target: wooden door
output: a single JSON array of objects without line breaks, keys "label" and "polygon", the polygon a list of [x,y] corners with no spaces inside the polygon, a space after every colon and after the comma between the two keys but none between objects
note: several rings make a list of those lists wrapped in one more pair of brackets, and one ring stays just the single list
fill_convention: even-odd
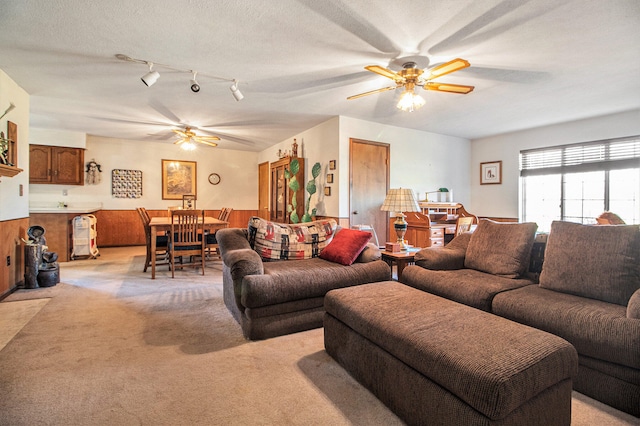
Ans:
[{"label": "wooden door", "polygon": [[56,147],[53,151],[53,163],[55,172],[54,181],[59,184],[83,185],[84,150],[76,148],[68,148]]},{"label": "wooden door", "polygon": [[52,183],[52,163],[51,146],[34,145],[30,145],[29,150],[29,183]]},{"label": "wooden door", "polygon": [[350,225],[368,225],[373,227],[377,235],[379,244],[383,245],[387,240],[388,230],[388,213],[380,210],[389,188],[389,162],[390,148],[388,144],[355,139],[350,139]]},{"label": "wooden door", "polygon": [[269,184],[270,176],[269,165],[268,161],[263,163],[259,164],[258,176],[259,180],[258,185],[259,185],[258,204],[258,216],[264,219],[268,220],[270,219],[269,206]]}]

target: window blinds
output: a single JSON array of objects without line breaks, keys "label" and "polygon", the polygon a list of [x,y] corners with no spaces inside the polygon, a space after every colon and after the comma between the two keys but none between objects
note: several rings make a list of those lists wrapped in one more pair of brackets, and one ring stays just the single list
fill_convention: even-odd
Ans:
[{"label": "window blinds", "polygon": [[526,176],[571,173],[631,168],[640,168],[640,136],[633,136],[624,138],[573,144],[535,149],[520,151],[520,176]]}]

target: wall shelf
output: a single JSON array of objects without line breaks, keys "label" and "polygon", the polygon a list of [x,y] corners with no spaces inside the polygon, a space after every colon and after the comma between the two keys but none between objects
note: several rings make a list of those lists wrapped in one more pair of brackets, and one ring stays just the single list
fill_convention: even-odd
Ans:
[{"label": "wall shelf", "polygon": [[0,177],[4,176],[11,177],[12,177],[23,171],[24,170],[13,166],[9,166],[0,164]]}]

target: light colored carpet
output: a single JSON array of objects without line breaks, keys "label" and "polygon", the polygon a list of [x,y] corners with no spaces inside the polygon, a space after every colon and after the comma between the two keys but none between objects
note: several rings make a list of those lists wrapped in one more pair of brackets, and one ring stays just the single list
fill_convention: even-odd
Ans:
[{"label": "light colored carpet", "polygon": [[[101,256],[94,260],[80,260],[61,264],[62,284],[47,289],[21,290],[8,297],[0,305],[24,303],[46,298],[44,304],[0,352],[0,425],[241,425],[393,425],[403,423],[324,352],[322,328],[256,342],[246,341],[222,301],[221,262],[211,262],[204,277],[194,270],[177,271],[175,280],[165,268],[158,272],[156,281],[142,271],[144,247],[101,249]],[[575,393],[572,416],[574,425],[638,425],[637,419]]]}]

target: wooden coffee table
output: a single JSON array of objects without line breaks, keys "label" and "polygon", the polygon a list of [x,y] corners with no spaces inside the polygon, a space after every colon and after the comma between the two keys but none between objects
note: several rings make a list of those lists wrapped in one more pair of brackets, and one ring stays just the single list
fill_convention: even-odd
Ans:
[{"label": "wooden coffee table", "polygon": [[395,262],[397,266],[397,277],[398,281],[400,281],[404,268],[409,264],[414,264],[414,258],[415,254],[422,249],[420,248],[411,248],[404,251],[396,252],[382,251],[381,254],[382,259],[388,263],[390,267],[393,267],[393,263]]}]

